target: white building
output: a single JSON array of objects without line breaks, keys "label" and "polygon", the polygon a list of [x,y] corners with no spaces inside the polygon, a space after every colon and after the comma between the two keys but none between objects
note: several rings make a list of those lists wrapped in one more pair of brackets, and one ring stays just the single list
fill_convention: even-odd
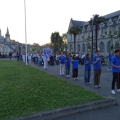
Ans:
[{"label": "white building", "polygon": [[[100,50],[100,54],[104,56],[108,55],[108,54],[111,50],[110,48],[111,44],[110,46],[111,42],[113,45],[113,49],[114,49],[118,46],[118,42],[120,39],[120,38],[117,37],[117,35],[120,30],[120,10],[115,12],[114,12],[104,16],[102,16],[106,19],[104,23],[101,23],[97,26],[99,26],[98,30],[98,34],[97,45]],[[70,27],[74,26],[78,25],[77,26],[81,27],[82,31],[82,32],[77,35],[76,36],[76,52],[83,52],[88,53],[86,52],[91,52],[91,48],[92,32],[91,25],[89,25],[89,22],[82,21],[78,21],[71,19],[69,25],[68,32],[70,28]],[[71,33],[70,35],[67,31],[68,50],[68,52],[72,52],[74,49],[74,37]],[[93,34],[94,40],[95,42],[95,26],[94,28]],[[112,38],[109,36],[110,32],[113,37]]]}]

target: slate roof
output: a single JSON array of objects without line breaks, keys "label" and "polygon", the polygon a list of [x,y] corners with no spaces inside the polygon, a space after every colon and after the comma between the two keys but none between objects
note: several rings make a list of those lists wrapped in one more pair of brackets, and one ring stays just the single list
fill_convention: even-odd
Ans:
[{"label": "slate roof", "polygon": [[103,16],[107,19],[115,16],[116,16],[120,15],[120,10],[106,15]]},{"label": "slate roof", "polygon": [[[84,26],[89,24],[89,22],[81,21],[73,20],[72,18],[73,25]],[[103,16],[104,17],[107,19],[113,17],[120,15],[120,10],[117,11]]]},{"label": "slate roof", "polygon": [[87,22],[83,21],[72,20],[74,26],[77,26],[75,25],[80,26],[82,26]]}]

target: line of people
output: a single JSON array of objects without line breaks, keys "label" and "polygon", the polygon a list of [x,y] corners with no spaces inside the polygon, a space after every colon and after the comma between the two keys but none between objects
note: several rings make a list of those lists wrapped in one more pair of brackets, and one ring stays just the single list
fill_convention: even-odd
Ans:
[{"label": "line of people", "polygon": [[[70,76],[74,79],[72,80],[77,80],[78,78],[79,62],[78,55],[73,55],[72,57],[68,54],[66,54],[66,55],[61,52],[61,54],[56,54],[56,56],[53,55],[57,63],[55,63],[60,65],[60,75],[66,75],[67,78],[69,78]],[[90,55],[91,54],[87,53],[84,59],[84,81],[86,85],[90,84],[91,82],[90,77],[91,79],[91,65],[93,65],[94,73],[94,87],[97,88],[101,88],[100,83],[100,78],[102,70],[101,69],[102,65],[100,57],[100,52],[97,50],[94,55],[92,60],[90,59]],[[111,54],[109,54],[108,59],[108,71],[112,70],[113,75],[112,82],[111,93],[114,94],[115,94],[115,84],[117,88],[117,92],[120,92],[120,50],[118,49],[115,50],[115,56],[114,54],[113,58]],[[38,63],[42,63],[41,66],[44,66],[44,69],[47,69],[47,66],[50,60],[51,53],[46,50],[47,51],[43,51],[43,53],[39,54],[36,53],[28,54],[28,58],[27,58],[30,64],[33,60],[34,64],[37,60]],[[24,53],[22,54],[21,54],[23,62],[25,62],[26,58],[26,54]],[[69,73],[72,66],[72,74]],[[38,59],[35,59],[36,58]]]}]

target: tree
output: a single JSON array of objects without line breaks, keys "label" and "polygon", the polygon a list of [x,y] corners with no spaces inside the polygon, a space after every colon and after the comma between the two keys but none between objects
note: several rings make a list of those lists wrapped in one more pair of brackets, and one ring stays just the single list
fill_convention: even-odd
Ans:
[{"label": "tree", "polygon": [[59,44],[59,49],[61,49],[63,43],[63,39],[62,36],[59,36],[58,42]]},{"label": "tree", "polygon": [[114,34],[113,35],[111,30],[110,29],[108,36],[109,37],[111,38],[110,43],[110,53],[111,51],[113,55],[113,48],[114,48],[113,44],[113,40]]},{"label": "tree", "polygon": [[59,36],[60,38],[59,32],[53,32],[55,33],[51,33],[51,38],[50,36],[51,42],[52,43],[54,44],[54,52],[55,54],[57,49],[58,50],[59,41],[58,43],[59,39]]},{"label": "tree", "polygon": [[69,31],[69,33],[74,35],[74,53],[76,53],[76,44],[75,46],[76,41],[75,38],[76,40],[76,35],[80,33],[81,32],[81,28],[78,26],[73,26],[69,29],[68,33]]},{"label": "tree", "polygon": [[67,34],[65,33],[63,34],[62,35],[63,41],[67,39]]},{"label": "tree", "polygon": [[33,45],[35,46],[39,46],[39,44],[34,42]]},{"label": "tree", "polygon": [[[96,43],[96,51],[97,49],[97,34],[98,28],[98,24],[100,24],[100,23],[105,21],[105,18],[100,16],[97,14],[95,15],[94,16],[93,21],[93,25],[96,25],[95,26],[95,31]],[[92,18],[89,22],[89,24],[91,24],[92,26]]]}]

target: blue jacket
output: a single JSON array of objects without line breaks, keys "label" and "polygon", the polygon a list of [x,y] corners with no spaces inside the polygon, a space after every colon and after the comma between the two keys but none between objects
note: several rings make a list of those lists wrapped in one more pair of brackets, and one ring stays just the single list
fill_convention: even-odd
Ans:
[{"label": "blue jacket", "polygon": [[65,57],[65,65],[70,65],[70,58],[66,59]]},{"label": "blue jacket", "polygon": [[108,59],[111,63],[112,59],[112,55],[109,55],[108,58]]},{"label": "blue jacket", "polygon": [[[85,65],[84,70],[91,70],[91,63],[90,59],[84,59],[84,63]],[[87,63],[87,64],[86,65],[86,63]]]},{"label": "blue jacket", "polygon": [[65,61],[66,57],[62,55],[62,56],[59,57],[60,63],[61,64],[65,64]]},{"label": "blue jacket", "polygon": [[94,69],[96,70],[101,69],[101,61],[99,56],[94,56],[93,58],[93,62],[95,62],[99,57],[99,60],[94,64],[93,65]]},{"label": "blue jacket", "polygon": [[77,59],[73,59],[72,64],[73,69],[78,69],[78,65],[79,63]]},{"label": "blue jacket", "polygon": [[[112,63],[116,66],[120,66],[120,59],[116,54],[112,59],[111,63]],[[120,68],[112,67],[112,72],[120,72]]]}]

